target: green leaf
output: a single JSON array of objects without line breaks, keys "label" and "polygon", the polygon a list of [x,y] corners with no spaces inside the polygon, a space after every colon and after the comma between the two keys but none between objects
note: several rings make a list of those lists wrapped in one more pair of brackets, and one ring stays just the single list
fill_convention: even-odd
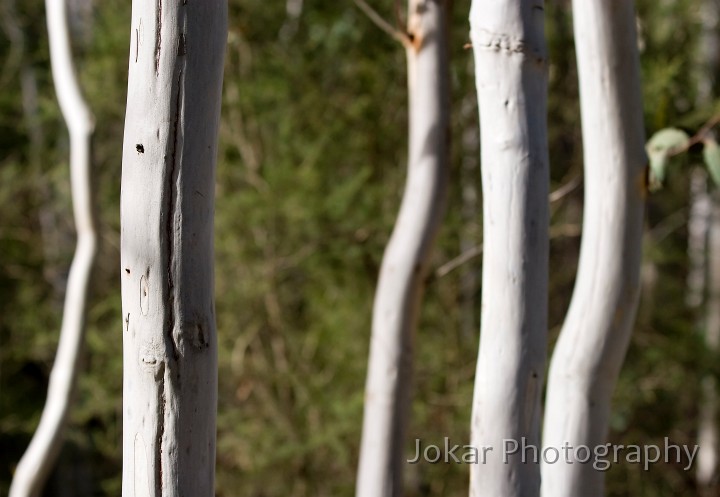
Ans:
[{"label": "green leaf", "polygon": [[714,182],[718,186],[720,186],[720,147],[714,138],[708,138],[704,140],[703,157],[708,170]]},{"label": "green leaf", "polygon": [[679,149],[688,145],[690,137],[683,131],[676,128],[665,128],[657,132],[651,137],[646,146],[647,151],[650,163],[650,190],[655,191],[661,188],[666,175],[667,170],[671,157],[670,152],[675,149]]}]

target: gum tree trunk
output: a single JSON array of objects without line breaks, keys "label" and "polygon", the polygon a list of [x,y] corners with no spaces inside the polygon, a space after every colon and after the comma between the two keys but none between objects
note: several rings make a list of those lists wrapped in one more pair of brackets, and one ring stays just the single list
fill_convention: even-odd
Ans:
[{"label": "gum tree trunk", "polygon": [[504,439],[539,445],[540,404],[546,356],[548,269],[548,206],[549,175],[546,116],[547,112],[547,67],[542,0],[473,0],[470,14],[471,38],[474,54],[480,118],[483,197],[483,259],[481,333],[472,412],[471,437],[473,447],[493,447],[484,455],[480,450],[478,463],[470,467],[470,496],[527,497],[539,495],[540,471],[538,464],[522,462],[520,453],[503,458]]},{"label": "gum tree trunk", "polygon": [[[701,387],[702,399],[699,409],[698,443],[699,447],[696,474],[699,487],[702,495],[717,495],[717,482],[718,456],[719,444],[717,422],[718,404],[717,383],[714,376],[708,375],[702,379]],[[709,354],[716,356],[720,346],[720,202],[716,194],[712,201],[708,242],[708,290],[704,338]]]},{"label": "gum tree trunk", "polygon": [[46,0],[46,6],[52,74],[59,105],[70,134],[70,172],[74,219],[77,232],[77,244],[68,279],[63,310],[63,316],[57,353],[51,374],[46,403],[37,429],[26,452],[18,464],[10,489],[10,497],[33,497],[39,495],[60,451],[63,433],[79,369],[79,357],[84,338],[88,288],[97,245],[96,221],[94,215],[91,181],[91,137],[94,127],[94,119],[84,99],[75,73],[70,42],[66,1],[60,0]]},{"label": "gum tree trunk", "polygon": [[[716,354],[720,343],[720,249],[720,200],[717,195],[711,196],[707,190],[707,173],[697,165],[691,174],[690,217],[688,224],[688,305],[695,313],[699,328],[703,333],[709,354]],[[701,398],[699,404],[698,434],[697,443],[699,447],[696,468],[696,479],[701,495],[713,496],[718,494],[717,476],[720,438],[718,431],[718,403],[717,384],[713,375],[707,375],[701,379]],[[699,10],[701,26],[698,67],[698,106],[712,106],[720,63],[720,37],[717,31],[717,24],[720,19],[720,6],[716,0],[704,0]],[[703,291],[707,286],[707,300]]]},{"label": "gum tree trunk", "polygon": [[[629,342],[638,302],[642,234],[646,180],[646,157],[634,4],[632,0],[575,0],[573,4],[581,105],[585,168],[585,199],[582,241],[577,278],[571,304],[553,356],[549,375],[544,426],[544,446],[560,448],[566,443],[573,447],[584,445],[592,447],[606,443],[612,395]],[[583,465],[573,460],[571,449],[569,463],[542,464],[543,495],[549,497],[603,496],[604,491],[604,473],[593,469],[592,462]]]},{"label": "gum tree trunk", "polygon": [[133,0],[127,109],[124,138],[121,207],[121,265],[124,353],[123,418],[123,497],[171,497],[186,496],[209,497],[214,494],[217,386],[217,348],[213,288],[213,241],[214,185],[225,45],[227,33],[227,0],[159,0],[154,2]]},{"label": "gum tree trunk", "polygon": [[357,497],[385,497],[402,495],[405,438],[410,399],[414,336],[419,308],[432,246],[443,215],[447,184],[447,164],[449,124],[448,61],[445,0],[409,0],[407,54],[409,101],[409,144],[408,175],[400,211],[390,240],[384,254],[373,309],[372,332],[366,384],[363,429],[356,492]]}]

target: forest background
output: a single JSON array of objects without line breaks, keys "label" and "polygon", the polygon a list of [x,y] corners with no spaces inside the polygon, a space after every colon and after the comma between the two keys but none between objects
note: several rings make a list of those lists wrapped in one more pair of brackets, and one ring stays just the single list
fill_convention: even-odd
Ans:
[{"label": "forest background", "polygon": [[[397,213],[405,177],[407,121],[405,54],[397,42],[375,27],[351,1],[280,2],[231,0],[216,195],[216,297],[220,370],[219,378],[217,496],[352,496],[359,444],[372,300],[382,253]],[[52,88],[43,2],[0,1],[0,495],[6,495],[12,473],[39,420],[56,347],[67,273],[74,246],[67,160],[69,143]],[[111,496],[120,495],[122,399],[122,320],[120,308],[119,209],[122,139],[127,82],[130,1],[73,0],[71,12],[75,56],[82,84],[97,121],[93,157],[102,245],[94,275],[83,368],[62,454],[44,496]],[[469,443],[470,410],[479,332],[482,225],[477,111],[471,50],[467,50],[469,0],[454,0],[451,23],[452,157],[447,215],[435,251],[416,342],[415,394],[408,444],[410,458],[416,437],[426,444]],[[701,158],[692,152],[685,166],[672,170],[664,188],[648,197],[642,299],[631,347],[615,394],[610,441],[621,444],[695,444],[703,376],[719,374],[717,357],[706,350],[698,325],[703,306],[687,301],[690,168]],[[576,67],[569,2],[562,0],[546,1],[546,29],[550,52],[549,134],[552,187],[566,193],[551,204],[550,333],[555,340],[573,291],[582,216],[582,151]],[[693,132],[718,111],[716,103],[697,104],[704,84],[717,78],[706,70],[718,61],[701,60],[700,37],[706,19],[699,0],[637,0],[647,134],[672,124]],[[683,471],[684,463],[651,465],[614,464],[607,474],[607,495],[672,496],[695,489],[694,471]],[[467,494],[467,466],[423,463],[408,467],[408,495],[458,496]],[[395,19],[393,2],[372,3],[389,20]]]}]

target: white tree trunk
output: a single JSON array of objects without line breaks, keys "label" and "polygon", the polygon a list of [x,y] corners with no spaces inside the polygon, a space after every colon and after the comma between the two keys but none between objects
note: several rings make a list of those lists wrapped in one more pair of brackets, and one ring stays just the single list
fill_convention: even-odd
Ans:
[{"label": "white tree trunk", "polygon": [[84,338],[87,296],[97,242],[91,182],[91,137],[94,126],[94,120],[81,92],[73,64],[68,25],[67,7],[64,0],[46,0],[46,12],[48,27],[52,74],[58,101],[70,134],[70,171],[74,218],[77,232],[77,244],[69,275],[63,310],[63,316],[57,353],[51,374],[47,398],[40,422],[28,449],[18,464],[10,489],[10,497],[27,497],[39,495],[61,447],[62,435],[79,369],[79,356]]},{"label": "white tree trunk", "polygon": [[[552,359],[549,377],[544,426],[544,446],[560,449],[566,444],[575,448],[582,445],[592,448],[606,442],[612,395],[629,342],[638,302],[644,203],[646,188],[646,157],[634,4],[632,0],[574,0],[574,27],[579,75],[585,166],[585,199],[582,241],[577,278],[571,304]],[[573,451],[568,450],[570,463],[564,463],[564,455],[556,464],[542,464],[543,495],[549,497],[602,496],[604,491],[604,473],[593,469],[592,462],[581,464],[573,460]]]},{"label": "white tree trunk", "polygon": [[443,214],[447,184],[447,164],[449,121],[448,62],[446,23],[446,6],[444,0],[409,0],[408,32],[412,39],[406,46],[408,70],[409,108],[409,142],[408,175],[400,211],[390,240],[384,254],[373,308],[372,331],[365,396],[365,406],[356,493],[357,497],[382,497],[402,495],[405,437],[410,400],[414,333],[431,250]]},{"label": "white tree trunk", "polygon": [[124,351],[123,420],[123,497],[175,497],[179,496],[208,497],[214,495],[217,386],[217,349],[213,288],[213,240],[214,184],[225,44],[227,33],[227,0],[209,0],[201,2],[159,0],[155,2],[133,0],[127,109],[124,140],[121,209],[121,250]]},{"label": "white tree trunk", "polygon": [[480,112],[484,245],[480,347],[476,373],[471,426],[472,445],[477,448],[492,447],[487,453],[479,452],[479,463],[470,467],[470,496],[525,497],[538,495],[540,483],[539,464],[522,462],[520,453],[503,458],[504,439],[539,445],[540,403],[546,357],[547,328],[549,171],[547,141],[547,67],[542,0],[473,0],[470,14],[471,39],[475,56],[476,80]]},{"label": "white tree trunk", "polygon": [[[707,173],[698,166],[691,175],[691,207],[689,225],[688,253],[690,266],[688,278],[688,303],[697,314],[698,328],[704,331],[706,345],[710,353],[717,353],[720,337],[720,205],[717,197],[711,198],[707,191]],[[717,386],[714,376],[708,375],[702,379],[697,442],[699,446],[696,469],[696,479],[702,495],[717,495],[717,477],[720,437],[718,433],[717,402]],[[699,11],[701,29],[698,66],[698,106],[712,106],[715,93],[714,89],[720,64],[720,37],[717,31],[717,25],[720,18],[720,6],[716,0],[704,0]],[[698,312],[704,302],[706,306],[703,319]],[[707,301],[703,299],[706,285],[708,289]]]},{"label": "white tree trunk", "polygon": [[[718,457],[720,441],[718,435],[717,418],[718,406],[717,383],[713,375],[707,375],[701,383],[702,401],[700,407],[698,434],[698,443],[699,447],[696,472],[698,484],[705,493],[702,495],[716,495]],[[712,209],[708,245],[708,261],[709,265],[708,284],[708,293],[705,326],[705,342],[710,354],[716,354],[720,348],[720,201],[714,197],[712,204]]]},{"label": "white tree trunk", "polygon": [[[712,215],[712,205],[710,196],[707,191],[707,172],[697,165],[691,172],[690,185],[690,209],[688,223],[688,267],[686,303],[695,316],[697,329],[705,334],[706,344],[710,346],[710,336],[714,331],[710,327],[717,327],[719,323],[713,323],[716,312],[713,306],[720,305],[716,298],[714,303],[712,288],[708,300],[705,299],[706,282],[715,275],[708,274],[708,256],[715,258],[712,251],[706,251]],[[709,376],[702,379],[699,408],[698,437],[697,441],[699,448],[696,467],[696,476],[698,485],[707,491],[714,479],[717,465],[717,435],[715,382],[713,377]],[[705,316],[701,311],[706,309]],[[720,278],[720,274],[715,276]]]}]

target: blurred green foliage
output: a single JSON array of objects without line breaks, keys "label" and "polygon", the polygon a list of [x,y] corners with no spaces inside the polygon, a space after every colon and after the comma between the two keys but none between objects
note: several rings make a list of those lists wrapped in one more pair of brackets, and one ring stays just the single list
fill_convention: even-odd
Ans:
[{"label": "blurred green foliage", "polygon": [[[284,2],[231,0],[217,186],[216,225],[216,298],[220,352],[217,496],[349,496],[353,493],[360,429],[372,299],[381,257],[398,208],[404,180],[407,123],[404,52],[398,44],[376,28],[350,1],[308,1],[298,21],[287,18]],[[57,341],[65,279],[74,244],[67,170],[67,136],[53,96],[42,2],[5,2],[2,13],[0,100],[0,496],[6,494],[12,472],[39,419]],[[94,279],[83,368],[63,454],[44,495],[109,496],[120,495],[122,356],[119,280],[119,192],[129,37],[130,1],[106,0],[94,3],[90,16],[79,19],[75,50],[83,84],[97,120],[94,160],[103,243]],[[647,278],[636,331],[616,396],[611,438],[616,443],[660,443],[666,435],[676,443],[694,443],[700,375],[717,371],[716,358],[707,356],[695,328],[696,315],[685,306],[687,174],[675,169],[664,191],[649,198],[645,271],[658,277]],[[444,277],[430,277],[417,338],[415,396],[408,454],[416,437],[442,445],[443,437],[467,443],[478,333],[463,331],[463,322],[478,330],[480,258],[474,259]],[[697,42],[699,1],[638,2],[648,132],[671,125],[697,129],[712,112],[695,106],[698,73],[692,64]],[[433,260],[434,269],[481,241],[479,187],[477,124],[471,50],[467,50],[469,0],[454,2],[451,26],[453,129],[452,181],[446,219]],[[582,176],[582,150],[570,7],[566,0],[546,1],[548,43],[551,50],[549,128],[553,186],[557,187]],[[553,339],[561,326],[573,287],[582,212],[582,187],[552,205],[550,326]],[[675,465],[658,464],[646,472],[636,465],[614,465],[608,473],[608,496],[667,496],[694,492],[693,474]],[[460,465],[424,464],[408,467],[408,495],[466,496],[467,468]],[[36,107],[23,107],[23,80],[37,84]],[[393,19],[392,2],[373,2],[386,18]],[[7,28],[8,23],[23,32],[22,46]]]}]

